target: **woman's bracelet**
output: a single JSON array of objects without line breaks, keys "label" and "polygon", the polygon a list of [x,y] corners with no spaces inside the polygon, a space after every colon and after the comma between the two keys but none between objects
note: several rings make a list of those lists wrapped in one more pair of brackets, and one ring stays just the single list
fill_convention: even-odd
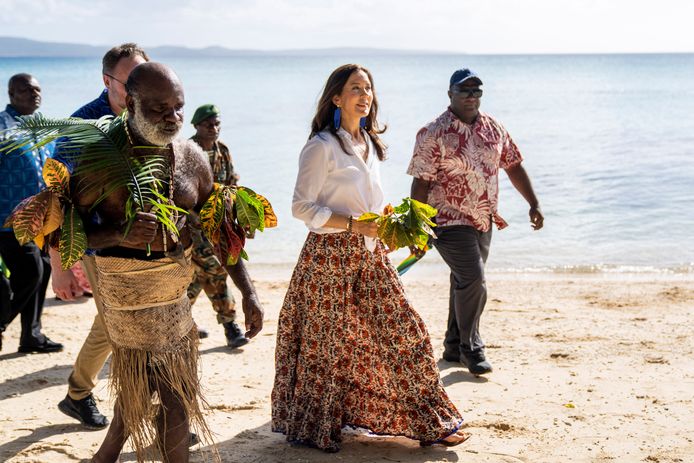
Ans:
[{"label": "woman's bracelet", "polygon": [[348,219],[347,229],[346,227],[347,232],[351,233],[352,232],[353,224],[353,218],[351,215]]}]

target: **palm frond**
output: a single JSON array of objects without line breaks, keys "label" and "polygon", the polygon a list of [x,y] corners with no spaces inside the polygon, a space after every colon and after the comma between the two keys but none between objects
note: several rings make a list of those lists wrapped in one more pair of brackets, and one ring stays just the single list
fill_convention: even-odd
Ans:
[{"label": "palm frond", "polygon": [[[156,147],[142,146],[132,147],[138,150],[138,157],[132,157],[125,126],[126,122],[125,116],[115,117],[105,116],[97,120],[84,120],[76,118],[55,119],[36,114],[31,116],[20,116],[20,123],[6,134],[13,140],[0,148],[0,151],[8,152],[31,145],[38,147],[55,141],[62,157],[74,165],[74,176],[79,179],[77,187],[85,192],[101,191],[92,207],[96,206],[114,192],[124,187],[130,191],[132,199],[131,206],[143,211],[151,204],[156,206],[160,204],[158,194],[166,181],[162,180],[168,172],[169,163],[166,155],[161,154]],[[161,209],[166,211],[166,204],[161,202]]]}]

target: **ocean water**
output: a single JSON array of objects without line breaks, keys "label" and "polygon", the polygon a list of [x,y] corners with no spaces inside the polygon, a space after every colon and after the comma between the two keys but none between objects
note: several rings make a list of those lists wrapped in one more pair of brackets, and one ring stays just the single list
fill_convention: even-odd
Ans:
[{"label": "ocean water", "polygon": [[[502,172],[499,210],[511,226],[494,234],[488,266],[492,270],[578,272],[631,272],[652,271],[686,273],[694,272],[694,126],[692,122],[694,55],[461,56],[421,55],[364,56],[264,56],[217,59],[176,59],[167,61],[179,74],[185,86],[187,121],[199,104],[214,103],[222,109],[222,138],[230,147],[242,183],[269,197],[277,213],[280,226],[257,236],[248,246],[252,264],[294,264],[306,234],[305,226],[291,216],[290,206],[300,150],[307,139],[310,121],[325,80],[334,67],[347,62],[358,62],[371,69],[380,106],[380,120],[389,126],[383,137],[389,147],[389,158],[381,168],[386,196],[393,204],[408,196],[411,178],[405,174],[417,130],[445,110],[448,103],[446,92],[449,75],[459,67],[473,67],[485,83],[482,110],[494,115],[505,125],[520,148],[545,216],[545,228],[533,232],[527,220],[528,207]],[[102,91],[99,59],[20,59],[0,59],[0,82],[19,71],[35,74],[43,88],[42,113],[51,116],[66,116]],[[434,251],[425,257],[423,265],[443,265]],[[191,136],[194,128],[186,123],[184,135]],[[407,254],[400,250],[392,259],[396,262]]]}]

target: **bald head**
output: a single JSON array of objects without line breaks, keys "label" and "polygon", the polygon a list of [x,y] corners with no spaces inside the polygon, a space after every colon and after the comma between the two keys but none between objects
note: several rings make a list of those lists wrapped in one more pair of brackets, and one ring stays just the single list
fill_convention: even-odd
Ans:
[{"label": "bald head", "polygon": [[8,85],[8,93],[11,106],[21,115],[29,115],[34,113],[39,107],[41,103],[41,88],[38,82],[32,75],[25,73],[14,74],[9,80]]},{"label": "bald head", "polygon": [[147,62],[137,65],[131,72],[126,83],[127,93],[133,96],[137,95],[140,96],[144,93],[149,93],[158,88],[165,87],[170,91],[174,91],[179,90],[183,92],[180,80],[173,70],[165,64],[154,62]]},{"label": "bald head", "polygon": [[160,63],[149,62],[136,66],[129,75],[127,82],[126,106],[129,113],[128,120],[130,125],[142,141],[152,145],[168,145],[178,133],[183,123],[184,92],[180,80],[170,67]]}]

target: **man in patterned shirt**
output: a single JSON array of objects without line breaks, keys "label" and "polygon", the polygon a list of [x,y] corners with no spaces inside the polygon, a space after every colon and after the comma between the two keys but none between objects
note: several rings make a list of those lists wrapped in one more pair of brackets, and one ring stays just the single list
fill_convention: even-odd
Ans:
[{"label": "man in patterned shirt", "polygon": [[498,196],[498,173],[500,168],[505,170],[514,187],[530,205],[529,217],[533,228],[538,231],[543,225],[543,216],[529,178],[521,163],[523,159],[517,147],[504,127],[492,117],[479,111],[482,80],[469,69],[459,69],[450,78],[448,94],[451,104],[445,112],[418,132],[412,159],[407,172],[414,177],[411,190],[412,198],[425,202],[438,209],[435,246],[451,270],[451,282],[448,325],[444,345],[444,360],[463,363],[472,374],[479,375],[491,372],[492,368],[485,356],[484,344],[479,331],[480,318],[486,303],[487,296],[484,267],[489,251],[492,232],[492,221],[500,230],[508,225],[497,212]]},{"label": "man in patterned shirt", "polygon": [[[63,350],[63,345],[52,341],[41,332],[41,318],[46,291],[51,271],[49,256],[32,241],[23,245],[18,242],[12,228],[0,228],[0,254],[10,273],[9,281],[13,295],[9,306],[3,306],[0,315],[0,349],[2,345],[2,333],[17,315],[21,313],[21,332],[19,344],[19,352],[31,352],[44,353],[57,352]],[[45,187],[42,175],[43,163],[53,154],[54,144],[38,148],[28,147],[0,154],[0,227],[18,204],[24,199],[37,193]],[[10,129],[18,124],[17,117],[31,115],[39,108],[41,101],[41,88],[37,80],[31,75],[22,73],[11,77],[8,85],[9,103],[4,111],[0,113],[0,142],[9,143],[3,130]]]}]

